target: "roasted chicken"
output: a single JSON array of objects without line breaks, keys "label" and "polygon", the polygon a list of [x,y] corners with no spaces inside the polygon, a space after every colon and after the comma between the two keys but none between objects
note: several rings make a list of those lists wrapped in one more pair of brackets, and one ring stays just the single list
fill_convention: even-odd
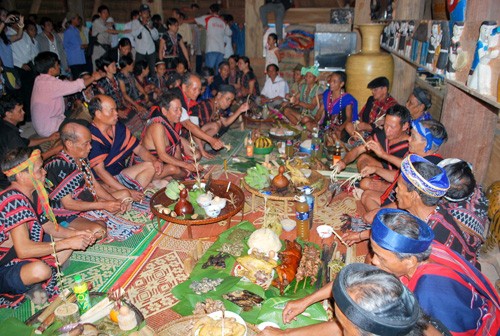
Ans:
[{"label": "roasted chicken", "polygon": [[281,260],[281,264],[276,267],[277,274],[277,278],[273,281],[273,285],[280,289],[280,294],[284,295],[283,294],[284,288],[292,282],[295,278],[297,271],[302,255],[302,246],[295,241],[286,240],[286,246],[285,250],[279,253],[279,259]]}]

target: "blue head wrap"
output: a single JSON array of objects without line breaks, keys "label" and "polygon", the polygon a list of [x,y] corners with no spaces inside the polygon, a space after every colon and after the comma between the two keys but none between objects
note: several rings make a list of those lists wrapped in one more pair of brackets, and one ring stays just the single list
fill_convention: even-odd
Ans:
[{"label": "blue head wrap", "polygon": [[319,75],[319,70],[317,66],[311,66],[309,67],[302,67],[301,71],[301,75],[303,76],[307,74],[309,72],[315,76],[316,77],[320,76]]},{"label": "blue head wrap", "polygon": [[420,135],[426,139],[426,147],[424,148],[424,152],[428,152],[432,147],[433,144],[436,144],[439,148],[443,143],[443,139],[440,139],[433,136],[429,129],[425,128],[420,122],[412,122],[412,129],[416,130]]},{"label": "blue head wrap", "polygon": [[[371,227],[371,238],[382,248],[393,252],[402,253],[412,253],[417,254],[425,251],[428,249],[434,238],[434,234],[432,230],[425,222],[403,210],[384,208],[377,213]],[[417,240],[403,235],[392,230],[383,223],[382,218],[386,214],[403,214],[414,217],[415,221],[417,221],[419,225],[419,236]]]},{"label": "blue head wrap", "polygon": [[441,197],[445,195],[450,186],[448,178],[444,169],[439,166],[440,172],[428,180],[420,175],[413,165],[416,162],[424,162],[433,165],[431,162],[415,154],[410,154],[401,162],[401,175],[406,182],[412,185],[422,192],[433,197]]}]

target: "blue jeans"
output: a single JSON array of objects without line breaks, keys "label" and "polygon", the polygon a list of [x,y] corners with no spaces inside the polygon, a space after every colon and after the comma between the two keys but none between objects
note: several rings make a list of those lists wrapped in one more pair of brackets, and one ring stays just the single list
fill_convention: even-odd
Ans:
[{"label": "blue jeans", "polygon": [[274,3],[270,2],[263,5],[259,8],[260,16],[264,29],[267,29],[268,25],[268,17],[267,19],[269,13],[273,12],[275,16],[276,33],[280,42],[283,38],[283,27],[285,12],[285,6],[281,3]]},{"label": "blue jeans", "polygon": [[205,55],[205,66],[211,68],[213,68],[216,73],[219,65],[223,60],[224,56],[224,54],[219,52],[207,52]]}]

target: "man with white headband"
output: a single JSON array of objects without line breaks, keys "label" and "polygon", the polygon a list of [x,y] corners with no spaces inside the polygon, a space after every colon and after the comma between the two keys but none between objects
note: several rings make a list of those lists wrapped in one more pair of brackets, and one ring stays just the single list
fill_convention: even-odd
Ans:
[{"label": "man with white headband", "polygon": [[[1,169],[10,181],[11,185],[0,193],[0,244],[9,240],[13,243],[10,248],[0,248],[0,308],[19,306],[24,301],[27,291],[34,295],[30,298],[41,300],[35,304],[43,304],[45,300],[58,294],[57,273],[57,263],[60,267],[70,256],[74,250],[85,250],[95,242],[96,238],[92,230],[74,230],[58,226],[57,222],[48,202],[48,195],[43,185],[46,173],[43,167],[40,150],[34,150],[27,148],[20,148],[7,152],[1,164]],[[41,288],[33,288],[36,284]]]},{"label": "man with white headband", "polygon": [[446,210],[439,206],[439,202],[449,189],[450,185],[446,172],[441,168],[421,157],[412,153],[402,161],[401,168],[401,173],[397,183],[396,193],[398,208],[406,210],[427,223],[433,229],[435,236],[435,240],[444,244],[460,254],[466,259],[479,268],[479,264],[477,261],[477,254],[483,241],[478,237],[469,233],[466,227],[460,225]]}]

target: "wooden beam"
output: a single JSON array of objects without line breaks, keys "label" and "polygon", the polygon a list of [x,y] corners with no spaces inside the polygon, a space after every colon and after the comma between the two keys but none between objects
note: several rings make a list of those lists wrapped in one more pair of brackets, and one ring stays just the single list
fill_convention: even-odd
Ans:
[{"label": "wooden beam", "polygon": [[98,7],[101,6],[102,2],[102,0],[94,0],[94,3],[92,12],[90,16],[94,16],[92,15],[97,14]]},{"label": "wooden beam", "polygon": [[29,13],[34,14],[38,14],[40,7],[42,1],[40,0],[33,0],[31,4],[30,11]]},{"label": "wooden beam", "polygon": [[492,151],[494,136],[498,118],[496,114],[496,109],[472,96],[466,94],[461,90],[453,85],[447,84],[447,93],[444,100],[441,121],[448,131],[449,140],[441,147],[440,152],[444,157],[451,158],[460,158],[473,164],[476,180],[481,184],[485,179]]},{"label": "wooden beam", "polygon": [[424,14],[425,5],[425,1],[405,0],[398,0],[395,4],[396,7],[394,13],[394,20],[415,20],[422,19]]},{"label": "wooden beam", "polygon": [[264,3],[264,0],[246,0],[245,3],[245,21],[246,25],[245,30],[245,43],[246,55],[251,58],[262,57],[263,53],[262,43],[263,33],[262,22],[261,24],[259,9]]}]

